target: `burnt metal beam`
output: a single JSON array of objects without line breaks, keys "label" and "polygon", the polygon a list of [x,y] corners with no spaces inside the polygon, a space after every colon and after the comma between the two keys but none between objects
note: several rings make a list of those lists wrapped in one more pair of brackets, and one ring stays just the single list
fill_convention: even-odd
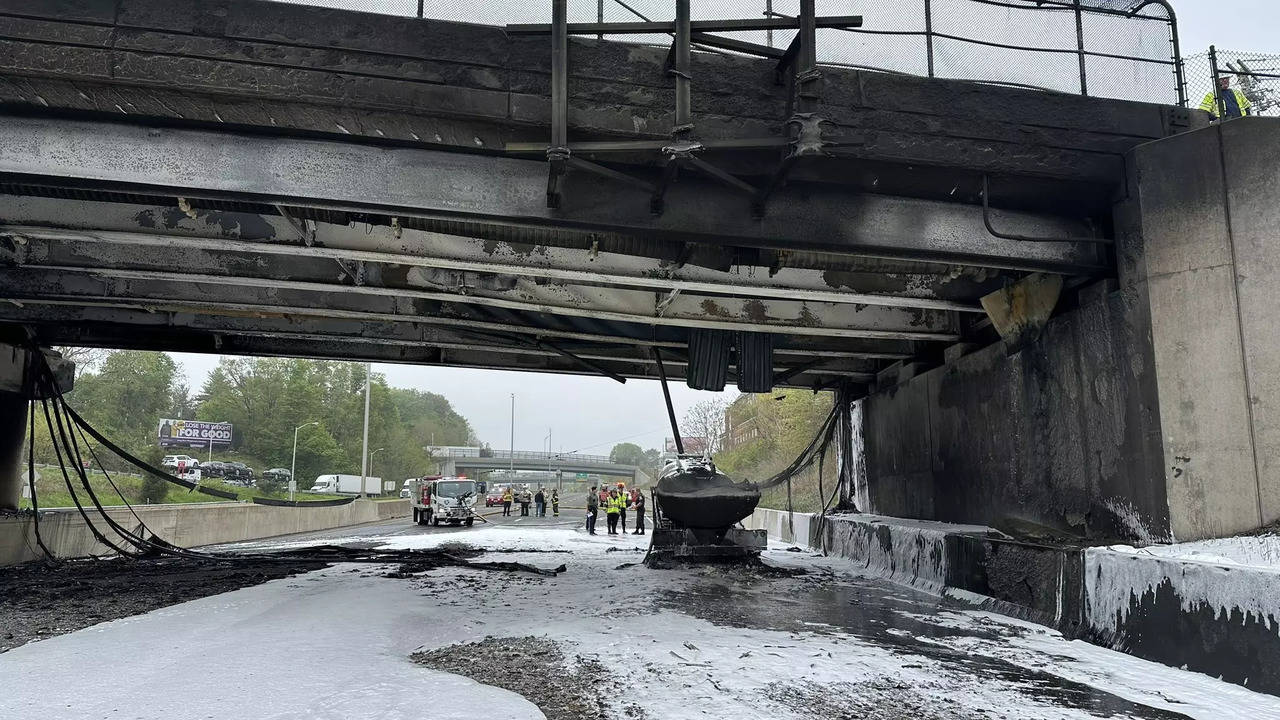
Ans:
[{"label": "burnt metal beam", "polygon": [[[418,268],[490,275],[507,275],[552,283],[643,289],[659,292],[684,292],[746,298],[771,298],[810,302],[869,305],[982,313],[978,303],[939,299],[936,295],[861,292],[846,284],[837,289],[826,281],[822,270],[783,268],[774,273],[727,273],[687,266],[682,271],[654,259],[593,253],[589,250],[542,247],[536,262],[519,253],[491,251],[483,241],[416,231],[381,227],[363,228],[317,223],[317,236],[324,246],[303,249],[293,243],[182,236],[173,231],[160,234],[0,225],[0,238],[21,238],[12,247],[23,250],[6,261],[21,266],[38,247],[46,262],[110,268],[157,269],[184,268],[191,271],[220,272],[230,265],[250,259],[266,276],[281,277],[307,274],[316,263],[330,259],[401,268]],[[909,284],[943,284],[945,277],[894,273]],[[418,254],[378,250],[406,241]]]},{"label": "burnt metal beam", "polygon": [[[625,378],[656,378],[655,362],[647,346],[604,346],[588,351],[564,348],[589,361],[589,365],[533,343],[510,344],[510,340],[499,337],[490,342],[426,335],[416,338],[398,334],[388,338],[385,325],[377,323],[338,327],[277,323],[277,327],[261,327],[250,318],[50,306],[35,304],[21,309],[0,304],[0,329],[17,322],[40,343],[110,348],[338,359],[577,374],[603,374]],[[875,377],[868,372],[836,364],[786,383],[801,388],[819,379],[838,378],[867,382]],[[669,350],[664,363],[678,375],[683,374],[689,360],[676,357]]]},{"label": "burnt metal beam", "polygon": [[[1085,274],[1106,268],[1106,261],[1092,246],[1066,243],[1025,243],[992,237],[982,224],[981,208],[952,203],[852,193],[837,187],[809,183],[802,192],[783,189],[787,200],[766,218],[754,220],[739,211],[738,192],[692,178],[668,200],[665,214],[654,217],[605,183],[583,181],[560,211],[546,209],[546,169],[541,161],[433,150],[186,129],[169,129],[68,119],[0,116],[0,171],[19,181],[55,182],[75,188],[154,192],[169,196],[228,200],[442,219],[458,223],[461,232],[529,228],[599,231],[676,241],[887,258],[901,258],[986,267]],[[1000,215],[1008,233],[1070,237],[1084,234],[1078,221],[1035,213],[1005,212]]]},{"label": "burnt metal beam", "polygon": [[[417,301],[440,304],[462,318],[469,306],[641,325],[780,333],[799,336],[949,341],[960,339],[955,314],[933,311],[811,303],[776,300],[767,302],[681,296],[662,316],[656,313],[657,301],[651,293],[614,291],[594,296],[584,291],[566,292],[554,289],[540,293],[525,288],[513,293],[475,290],[464,293],[411,288],[344,284],[313,280],[296,280],[227,273],[212,274],[179,270],[143,270],[30,264],[14,269],[0,267],[0,299],[42,297],[109,299],[124,297],[153,297],[233,305],[246,300],[265,306],[295,307],[300,311],[346,310],[404,316],[404,321],[423,311],[404,304]],[[581,301],[566,302],[561,295]]]}]

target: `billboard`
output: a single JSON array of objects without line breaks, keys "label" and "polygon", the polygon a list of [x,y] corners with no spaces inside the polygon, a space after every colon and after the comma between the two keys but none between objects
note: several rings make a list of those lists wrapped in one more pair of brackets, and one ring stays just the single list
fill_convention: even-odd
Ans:
[{"label": "billboard", "polygon": [[224,422],[209,422],[166,418],[160,420],[158,427],[159,444],[163,447],[209,448],[211,439],[214,447],[227,447],[232,441],[232,424]]}]

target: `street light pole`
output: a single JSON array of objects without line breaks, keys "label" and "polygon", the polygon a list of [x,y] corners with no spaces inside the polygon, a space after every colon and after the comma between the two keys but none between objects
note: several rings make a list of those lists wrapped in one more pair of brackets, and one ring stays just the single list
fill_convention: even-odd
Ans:
[{"label": "street light pole", "polygon": [[510,432],[509,470],[509,482],[514,482],[514,424],[515,402],[515,394],[511,392],[511,409]]},{"label": "street light pole", "polygon": [[373,457],[377,452],[385,450],[387,448],[383,447],[374,450],[369,454],[368,464],[370,475],[373,471]]},{"label": "street light pole", "polygon": [[294,490],[291,488],[296,487],[296,455],[298,435],[300,429],[313,425],[318,425],[320,421],[314,421],[296,427],[294,437],[290,473],[290,481],[291,485],[290,494],[290,501],[294,500]]},{"label": "street light pole", "polygon": [[368,474],[368,446],[369,424],[370,392],[371,363],[366,363],[365,394],[362,451],[362,470],[360,491],[358,497],[362,500],[365,496],[365,490],[366,478]]}]

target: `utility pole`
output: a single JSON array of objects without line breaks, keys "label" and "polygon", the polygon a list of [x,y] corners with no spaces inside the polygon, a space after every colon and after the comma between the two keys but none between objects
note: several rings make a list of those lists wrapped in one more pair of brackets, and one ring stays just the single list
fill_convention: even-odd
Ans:
[{"label": "utility pole", "polygon": [[362,451],[362,468],[359,498],[363,499],[365,496],[365,490],[366,478],[368,473],[369,453],[368,443],[369,437],[370,382],[371,372],[371,363],[366,363],[365,394]]}]

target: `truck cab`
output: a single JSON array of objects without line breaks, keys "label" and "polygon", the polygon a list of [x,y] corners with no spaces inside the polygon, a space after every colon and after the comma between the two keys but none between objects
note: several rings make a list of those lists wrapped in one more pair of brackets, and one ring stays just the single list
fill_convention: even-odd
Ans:
[{"label": "truck cab", "polygon": [[428,476],[408,482],[414,522],[421,525],[430,524],[437,526],[446,522],[450,524],[472,526],[476,517],[475,505],[485,492],[486,483],[463,477]]}]

